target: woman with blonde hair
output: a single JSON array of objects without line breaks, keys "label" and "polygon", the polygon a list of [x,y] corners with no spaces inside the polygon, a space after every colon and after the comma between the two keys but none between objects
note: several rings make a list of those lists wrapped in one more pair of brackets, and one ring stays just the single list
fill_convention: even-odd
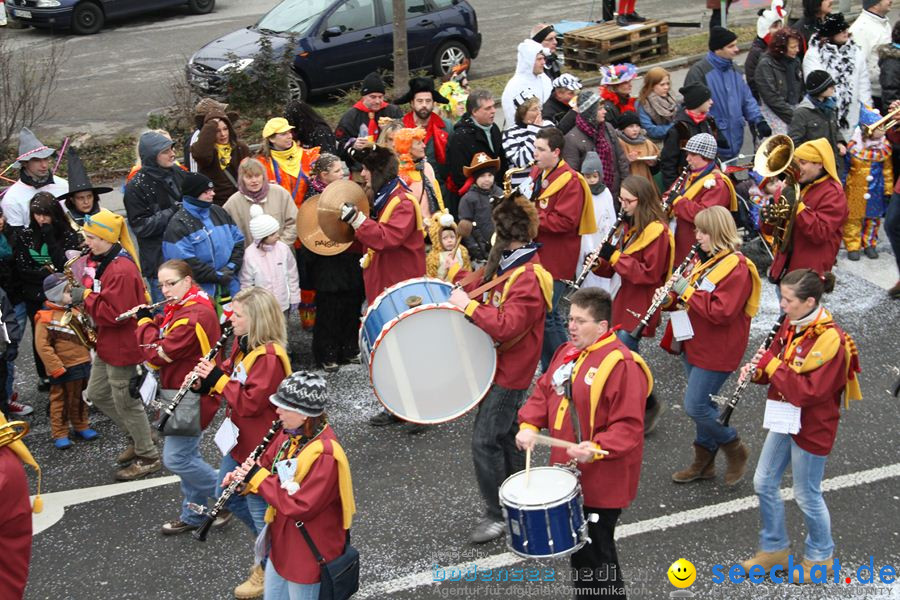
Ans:
[{"label": "woman with blonde hair", "polygon": [[274,217],[280,224],[280,240],[289,246],[293,246],[297,238],[296,221],[297,208],[291,198],[290,193],[280,186],[270,184],[267,178],[265,167],[257,160],[249,158],[242,160],[238,168],[238,191],[229,197],[223,207],[244,235],[244,240],[253,240],[250,229],[250,210],[253,205],[261,206],[263,213]]},{"label": "woman with blonde hair", "polygon": [[679,104],[670,93],[671,79],[669,72],[661,67],[653,67],[644,75],[643,84],[636,103],[636,110],[642,127],[650,139],[661,144],[669,130],[673,125]]},{"label": "woman with blonde hair", "polygon": [[395,136],[398,131],[404,128],[402,121],[398,119],[386,119],[380,122],[380,132],[376,141],[377,145],[386,147],[393,151],[394,149]]}]

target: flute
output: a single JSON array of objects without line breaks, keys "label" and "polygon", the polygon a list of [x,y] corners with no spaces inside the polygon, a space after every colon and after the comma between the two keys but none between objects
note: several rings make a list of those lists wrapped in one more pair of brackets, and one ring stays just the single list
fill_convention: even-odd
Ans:
[{"label": "flute", "polygon": [[[210,511],[204,511],[206,520],[192,534],[198,541],[205,542],[209,532],[210,528],[220,512],[232,495],[236,492],[238,487],[244,483],[244,478],[235,476],[222,493]],[[275,420],[261,442],[250,454],[247,458],[252,458],[254,462],[259,459],[266,450],[282,426],[281,420]]]},{"label": "flute", "polygon": [[[156,426],[157,430],[162,432],[169,418],[174,415],[174,411],[199,377],[198,373],[192,370],[188,378],[182,385],[167,407],[164,410],[164,412]],[[232,325],[229,323],[223,330],[221,336],[217,342],[202,359],[205,360],[211,360],[216,356],[223,346],[226,340],[230,335],[232,331]]]},{"label": "flute", "polygon": [[579,289],[591,272],[594,264],[598,262],[601,249],[607,244],[611,243],[616,233],[621,226],[626,215],[624,208],[620,208],[617,219],[608,233],[606,239],[598,247],[585,257],[583,269],[574,282],[570,284],[575,290]]},{"label": "flute", "polygon": [[629,334],[634,340],[639,340],[644,330],[648,325],[650,320],[659,309],[665,301],[675,282],[680,278],[690,265],[700,248],[700,244],[696,243],[691,248],[689,252],[682,262],[673,273],[673,275],[664,288],[665,293],[660,295],[658,299],[652,303],[636,327]]},{"label": "flute", "polygon": [[668,215],[675,197],[678,195],[678,191],[689,174],[691,170],[689,165],[686,165],[679,176],[667,191],[662,203],[662,209],[665,214]]},{"label": "flute", "polygon": [[169,303],[173,301],[173,299],[163,299],[165,300],[148,305],[139,305],[132,308],[116,317],[115,321],[122,321],[133,317],[137,312],[143,308],[147,308],[148,310],[152,310],[156,308]]},{"label": "flute", "polygon": [[[731,397],[719,418],[719,423],[724,426],[728,426],[732,414],[737,405],[744,390],[750,382],[753,374],[758,364],[751,359],[750,364],[751,368],[746,378],[740,379]],[[767,350],[772,344],[786,317],[786,313],[782,313],[757,351],[757,353]],[[723,401],[724,397],[714,395],[710,397],[715,401]]]}]

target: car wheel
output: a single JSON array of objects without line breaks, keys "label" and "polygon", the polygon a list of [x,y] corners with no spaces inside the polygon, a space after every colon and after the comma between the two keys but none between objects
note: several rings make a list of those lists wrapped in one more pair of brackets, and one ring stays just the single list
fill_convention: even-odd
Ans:
[{"label": "car wheel", "polygon": [[212,12],[215,6],[215,0],[189,0],[187,4],[190,11],[194,14],[206,14]]},{"label": "car wheel", "polygon": [[454,40],[441,45],[435,55],[433,63],[433,72],[438,78],[451,72],[453,67],[463,62],[469,58],[469,51],[465,44],[459,41]]},{"label": "car wheel", "polygon": [[306,101],[309,95],[309,85],[302,76],[291,70],[288,77],[289,100],[295,100]]},{"label": "car wheel", "polygon": [[104,21],[104,14],[100,7],[92,2],[82,2],[76,6],[73,12],[71,27],[76,34],[83,35],[89,35],[97,33],[103,27]]}]

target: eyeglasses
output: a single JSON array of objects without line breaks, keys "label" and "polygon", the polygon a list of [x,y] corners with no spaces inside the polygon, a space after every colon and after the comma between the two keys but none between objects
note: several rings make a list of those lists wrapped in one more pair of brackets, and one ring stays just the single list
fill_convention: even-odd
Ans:
[{"label": "eyeglasses", "polygon": [[574,324],[580,326],[584,325],[588,323],[597,323],[596,320],[580,318],[572,317],[568,317],[568,325]]},{"label": "eyeglasses", "polygon": [[162,291],[162,289],[171,288],[175,286],[183,280],[183,277],[178,279],[166,282],[161,281],[158,286]]}]

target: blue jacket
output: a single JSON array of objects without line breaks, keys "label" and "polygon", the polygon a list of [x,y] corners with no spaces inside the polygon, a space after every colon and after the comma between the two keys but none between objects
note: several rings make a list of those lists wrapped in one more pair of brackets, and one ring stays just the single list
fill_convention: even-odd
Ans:
[{"label": "blue jacket", "polygon": [[175,259],[183,259],[190,265],[194,273],[194,279],[212,299],[216,296],[216,287],[220,280],[224,268],[232,269],[233,275],[227,290],[232,296],[240,289],[238,275],[243,261],[244,236],[225,210],[216,205],[185,196],[181,207],[169,223],[164,234],[162,251],[164,260]]},{"label": "blue jacket", "polygon": [[646,131],[646,136],[652,140],[664,140],[668,132],[672,127],[675,121],[662,125],[656,124],[639,102],[635,102],[636,111],[642,128]]},{"label": "blue jacket", "polygon": [[743,142],[745,122],[755,124],[763,120],[759,107],[749,87],[739,71],[735,68],[733,61],[721,58],[710,51],[706,58],[694,64],[689,70],[685,80],[685,86],[700,83],[704,84],[710,89],[713,101],[710,113],[727,141],[729,147],[720,149],[719,158],[723,160],[731,159],[739,153]]}]

